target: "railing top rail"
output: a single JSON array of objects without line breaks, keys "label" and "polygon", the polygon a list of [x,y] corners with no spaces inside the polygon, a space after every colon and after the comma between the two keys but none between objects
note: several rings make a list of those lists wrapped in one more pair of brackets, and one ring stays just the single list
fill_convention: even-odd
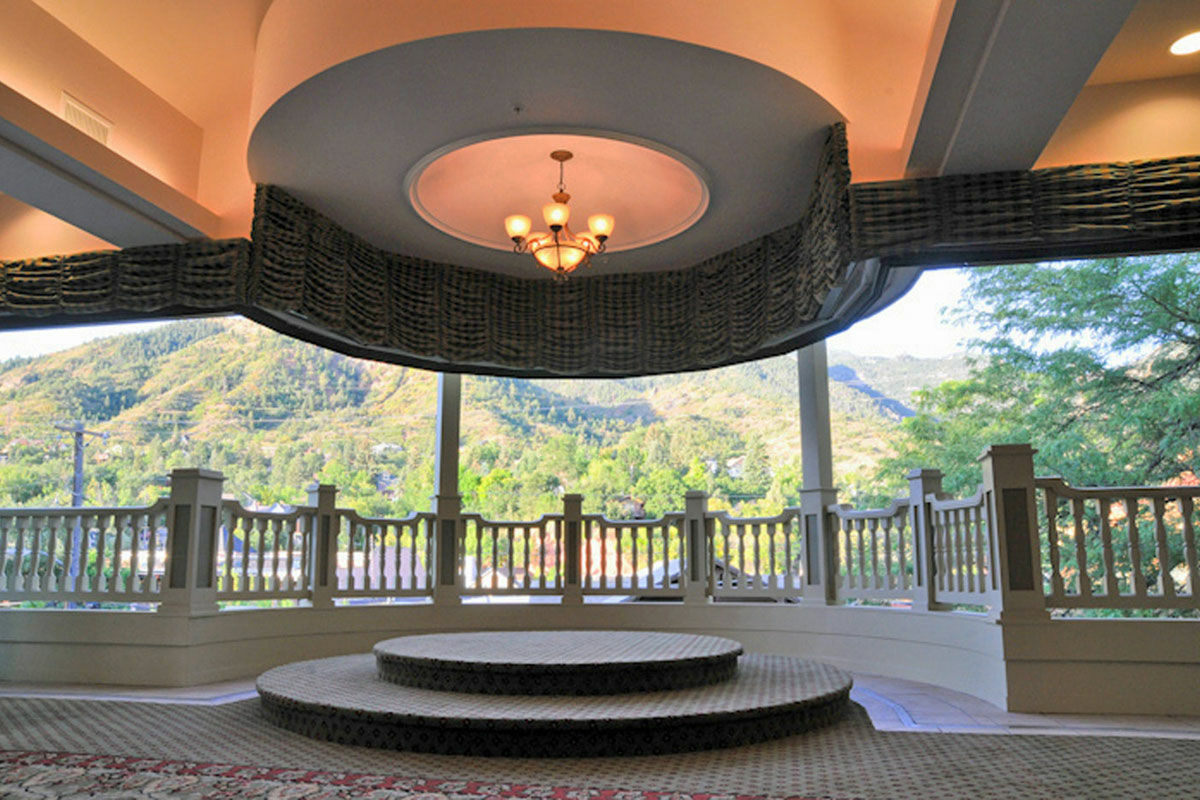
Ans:
[{"label": "railing top rail", "polygon": [[748,517],[732,517],[727,510],[718,510],[706,512],[705,516],[709,519],[720,520],[725,523],[737,525],[748,524],[760,524],[781,523],[796,517],[800,512],[799,507],[786,507],[780,514],[772,516]]},{"label": "railing top rail", "polygon": [[276,512],[246,509],[239,501],[232,499],[227,499],[222,502],[223,509],[234,511],[239,518],[250,519],[286,521],[295,520],[304,515],[316,513],[316,507],[302,505],[293,507],[291,512]]},{"label": "railing top rail", "polygon": [[891,504],[884,508],[866,509],[855,510],[850,504],[832,504],[827,507],[827,511],[836,515],[841,519],[870,519],[891,518],[907,513],[910,503],[909,498],[903,497],[894,499]]},{"label": "railing top rail", "polygon": [[545,513],[535,520],[496,520],[485,518],[482,514],[473,512],[466,512],[459,515],[463,521],[472,521],[482,525],[502,527],[507,526],[530,527],[543,525],[548,522],[562,520],[564,516],[561,512],[553,513]]},{"label": "railing top rail", "polygon": [[685,512],[668,512],[657,518],[635,519],[611,519],[601,514],[594,513],[580,515],[584,521],[599,522],[605,525],[616,527],[654,526],[654,525],[669,524],[682,520]]},{"label": "railing top rail", "polygon": [[925,499],[930,505],[933,510],[954,510],[977,507],[983,503],[986,489],[982,484],[974,494],[963,498],[956,498],[952,496],[940,493],[931,493],[926,495]]},{"label": "railing top rail", "polygon": [[148,513],[164,510],[169,504],[169,498],[164,496],[146,506],[105,506],[18,508],[0,508],[0,517],[28,517],[32,516],[43,517],[78,516]]},{"label": "railing top rail", "polygon": [[1200,498],[1200,486],[1129,486],[1073,487],[1060,477],[1053,476],[1035,478],[1035,484],[1038,488],[1049,489],[1055,494],[1066,498],[1097,499],[1132,496],[1154,498],[1192,497]]},{"label": "railing top rail", "polygon": [[335,510],[347,520],[364,524],[409,524],[423,520],[431,520],[436,518],[436,514],[432,512],[410,512],[407,516],[394,518],[384,517],[368,517],[362,515],[354,509],[346,508],[339,508]]}]

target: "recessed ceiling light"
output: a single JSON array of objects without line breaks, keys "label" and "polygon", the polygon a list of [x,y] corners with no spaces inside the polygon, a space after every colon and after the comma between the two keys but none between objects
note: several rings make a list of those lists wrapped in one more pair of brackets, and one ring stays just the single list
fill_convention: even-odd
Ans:
[{"label": "recessed ceiling light", "polygon": [[1170,47],[1170,52],[1175,55],[1188,55],[1200,51],[1200,31],[1196,31],[1183,36],[1174,42]]}]

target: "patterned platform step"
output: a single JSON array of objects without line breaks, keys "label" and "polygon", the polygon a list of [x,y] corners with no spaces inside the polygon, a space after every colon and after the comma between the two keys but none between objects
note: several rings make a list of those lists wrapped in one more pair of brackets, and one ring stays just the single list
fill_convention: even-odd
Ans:
[{"label": "patterned platform step", "polygon": [[278,726],[310,737],[344,744],[444,754],[514,757],[565,757],[663,754],[744,745],[795,734],[839,720],[849,705],[850,675],[830,666],[791,657],[751,654],[742,657],[736,676],[719,684],[673,691],[585,697],[458,694],[401,686],[379,680],[372,655],[367,654],[293,663],[260,675],[257,685],[265,718]]},{"label": "patterned platform step", "polygon": [[574,695],[619,694],[688,688],[713,684],[733,678],[743,647],[734,640],[710,636],[659,632],[602,631],[566,631],[556,630],[433,634],[402,637],[379,642],[374,649],[380,678],[405,686],[452,692],[517,695]]}]

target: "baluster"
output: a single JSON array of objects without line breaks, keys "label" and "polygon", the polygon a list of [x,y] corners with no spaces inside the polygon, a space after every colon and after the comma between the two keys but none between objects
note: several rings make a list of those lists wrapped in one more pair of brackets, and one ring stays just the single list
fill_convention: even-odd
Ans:
[{"label": "baluster", "polygon": [[1050,576],[1052,597],[1059,598],[1064,597],[1065,591],[1061,568],[1058,529],[1058,508],[1057,497],[1048,487],[1043,490],[1044,505],[1047,524],[1047,537],[1051,572]]},{"label": "baluster", "polygon": [[977,590],[981,593],[985,593],[989,590],[988,585],[988,579],[993,571],[989,561],[989,550],[987,542],[986,517],[986,508],[983,504],[974,508],[975,524],[975,561],[977,573]]},{"label": "baluster", "polygon": [[[9,592],[15,590],[15,579],[10,586],[8,576],[8,551],[9,531],[13,518],[8,516],[0,516],[0,592]],[[14,564],[13,573],[15,578],[18,566]],[[67,563],[69,572],[69,559]]]},{"label": "baluster", "polygon": [[265,591],[265,556],[267,527],[269,523],[261,518],[256,518],[253,523],[257,541],[257,550],[255,560],[255,570],[256,576],[254,589],[257,594]]},{"label": "baluster", "polygon": [[16,535],[15,539],[13,579],[13,591],[21,592],[27,590],[27,583],[23,568],[25,552],[26,526],[21,524],[22,517],[15,517],[14,522]]},{"label": "baluster", "polygon": [[950,572],[950,564],[949,543],[950,537],[949,528],[950,511],[941,508],[936,514],[937,523],[935,529],[935,537],[938,545],[937,550],[938,576],[938,587],[941,591],[948,592],[952,590],[952,576]]},{"label": "baluster", "polygon": [[[545,556],[547,532],[545,526],[539,528],[538,545],[538,588],[543,591],[546,587],[546,580]],[[557,528],[557,522],[554,527]]]},{"label": "baluster", "polygon": [[[1200,600],[1200,569],[1198,569],[1198,563],[1197,545],[1193,519],[1194,507],[1193,497],[1184,495],[1180,497],[1181,512],[1183,519],[1184,546],[1188,577],[1187,584],[1187,592],[1195,603]],[[0,548],[2,548],[2,540],[0,540]]]},{"label": "baluster", "polygon": [[954,509],[954,543],[953,548],[954,556],[955,584],[958,592],[966,592],[966,576],[967,572],[965,558],[966,542],[965,538],[966,524],[964,509]]},{"label": "baluster", "polygon": [[960,580],[963,592],[973,592],[975,588],[974,555],[974,542],[975,508],[965,508],[960,511],[962,550],[961,554],[962,576]]},{"label": "baluster", "polygon": [[872,517],[865,520],[864,533],[864,541],[869,541],[870,553],[870,569],[867,590],[874,591],[880,589],[878,555],[878,518]]},{"label": "baluster", "polygon": [[889,592],[895,589],[895,580],[893,558],[893,535],[896,518],[891,516],[879,519],[882,527],[883,543],[883,570],[880,588]]},{"label": "baluster", "polygon": [[797,527],[795,515],[788,515],[782,526],[783,539],[782,543],[783,549],[784,574],[783,579],[783,588],[790,592],[796,585],[796,577],[791,552],[791,542],[793,534]]},{"label": "baluster", "polygon": [[1176,594],[1173,577],[1171,576],[1170,571],[1172,565],[1164,519],[1165,507],[1165,498],[1156,495],[1153,499],[1153,509],[1159,570],[1158,582],[1159,586],[1159,594],[1164,598],[1173,599]]},{"label": "baluster", "polygon": [[108,594],[114,594],[120,591],[123,584],[121,577],[122,557],[124,546],[124,530],[119,516],[114,514],[106,518],[108,522],[101,529],[106,530],[111,527],[113,539],[112,551],[110,560],[112,576],[108,586]]},{"label": "baluster", "polygon": [[88,515],[84,517],[86,521],[84,529],[90,541],[93,531],[96,537],[96,555],[95,572],[91,588],[93,592],[101,593],[106,590],[108,583],[104,571],[107,561],[106,538],[101,519],[98,515]]},{"label": "baluster", "polygon": [[1098,498],[1099,519],[1103,565],[1105,576],[1105,595],[1110,598],[1117,598],[1120,594],[1116,570],[1115,557],[1112,539],[1111,522],[1110,516],[1111,512],[1110,502],[1109,498]]},{"label": "baluster", "polygon": [[1134,595],[1139,598],[1144,598],[1147,594],[1145,576],[1143,569],[1138,522],[1139,504],[1137,497],[1125,497],[1124,502],[1126,509],[1130,554],[1132,566],[1132,578]]},{"label": "baluster", "polygon": [[1084,515],[1084,504],[1081,498],[1076,497],[1071,499],[1071,506],[1073,517],[1073,524],[1074,546],[1077,565],[1077,591],[1081,597],[1090,597],[1092,593],[1091,579],[1087,567],[1087,554],[1084,539],[1083,519]]},{"label": "baluster", "polygon": [[777,563],[776,554],[778,535],[778,531],[782,524],[774,522],[766,523],[767,536],[768,576],[767,590],[774,592],[777,588],[784,588],[781,586],[777,586]]},{"label": "baluster", "polygon": [[515,574],[514,571],[515,549],[516,526],[506,526],[505,533],[505,540],[507,548],[506,557],[507,568],[506,572],[507,580],[507,587],[510,591],[513,587]]},{"label": "baluster", "polygon": [[42,565],[41,554],[44,522],[43,518],[30,516],[30,521],[32,544],[29,575],[28,573],[28,591],[36,592],[43,591],[42,581],[39,572]]},{"label": "baluster", "polygon": [[148,513],[145,518],[148,531],[147,542],[147,563],[146,576],[143,586],[143,594],[156,593],[159,589],[156,578],[158,544],[158,521],[153,513]]},{"label": "baluster", "polygon": [[248,592],[249,576],[249,553],[251,545],[250,525],[248,519],[240,511],[234,519],[236,529],[240,534],[239,538],[241,545],[238,552],[237,567],[238,574],[237,589],[238,593],[243,595]]},{"label": "baluster", "polygon": [[532,587],[532,577],[531,579],[532,568],[530,544],[531,540],[530,531],[530,526],[524,526],[523,531],[523,577],[521,583],[521,587],[523,591],[528,592]]}]

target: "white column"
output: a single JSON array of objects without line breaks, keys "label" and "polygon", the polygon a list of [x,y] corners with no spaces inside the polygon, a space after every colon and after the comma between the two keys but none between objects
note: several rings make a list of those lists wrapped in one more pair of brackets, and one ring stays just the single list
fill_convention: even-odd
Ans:
[{"label": "white column", "polygon": [[569,493],[562,496],[564,529],[563,542],[564,552],[559,556],[562,560],[560,567],[563,572],[563,591],[562,604],[567,605],[582,605],[582,589],[584,581],[582,570],[582,549],[584,545],[582,527],[582,495]]},{"label": "white column", "polygon": [[686,493],[685,498],[684,534],[686,545],[681,573],[685,588],[684,602],[690,604],[704,604],[713,601],[708,595],[709,581],[709,543],[707,511],[708,499],[707,492],[693,490]]},{"label": "white column", "polygon": [[455,373],[439,373],[437,388],[437,429],[435,463],[436,494],[433,499],[433,511],[437,516],[436,520],[434,601],[438,603],[456,603],[460,601],[457,584],[458,561],[457,542],[461,521],[461,497],[458,484],[462,376]]},{"label": "white column", "polygon": [[168,526],[166,577],[159,612],[175,616],[194,616],[218,613],[215,584],[217,531],[221,518],[223,475],[219,472],[202,469],[177,469],[172,471]]},{"label": "white column", "polygon": [[937,580],[934,554],[933,523],[930,506],[926,499],[929,494],[941,494],[943,473],[935,469],[913,469],[907,475],[910,488],[910,522],[912,526],[915,551],[914,557],[915,568],[912,605],[914,610],[940,610],[949,607],[937,602],[936,590]]},{"label": "white column", "polygon": [[999,585],[992,605],[991,616],[1002,623],[1036,623],[1050,620],[1043,591],[1033,458],[1035,451],[1029,444],[999,444],[989,446],[981,456],[984,486],[989,495],[991,519],[994,523],[992,555],[998,568]]},{"label": "white column", "polygon": [[[311,547],[309,560],[311,603],[314,608],[333,608],[332,595],[337,586],[338,535],[341,527],[336,508],[337,487],[329,484],[314,484],[308,488],[308,505],[317,509],[314,521],[314,530],[310,532]],[[352,560],[347,560],[347,569],[352,569]]]},{"label": "white column", "polygon": [[823,340],[797,351],[802,474],[801,502],[804,538],[804,597],[806,601],[821,604],[828,604],[836,601],[833,565],[832,535],[829,529],[827,507],[836,502],[836,492],[833,483],[831,432],[826,346]]}]

